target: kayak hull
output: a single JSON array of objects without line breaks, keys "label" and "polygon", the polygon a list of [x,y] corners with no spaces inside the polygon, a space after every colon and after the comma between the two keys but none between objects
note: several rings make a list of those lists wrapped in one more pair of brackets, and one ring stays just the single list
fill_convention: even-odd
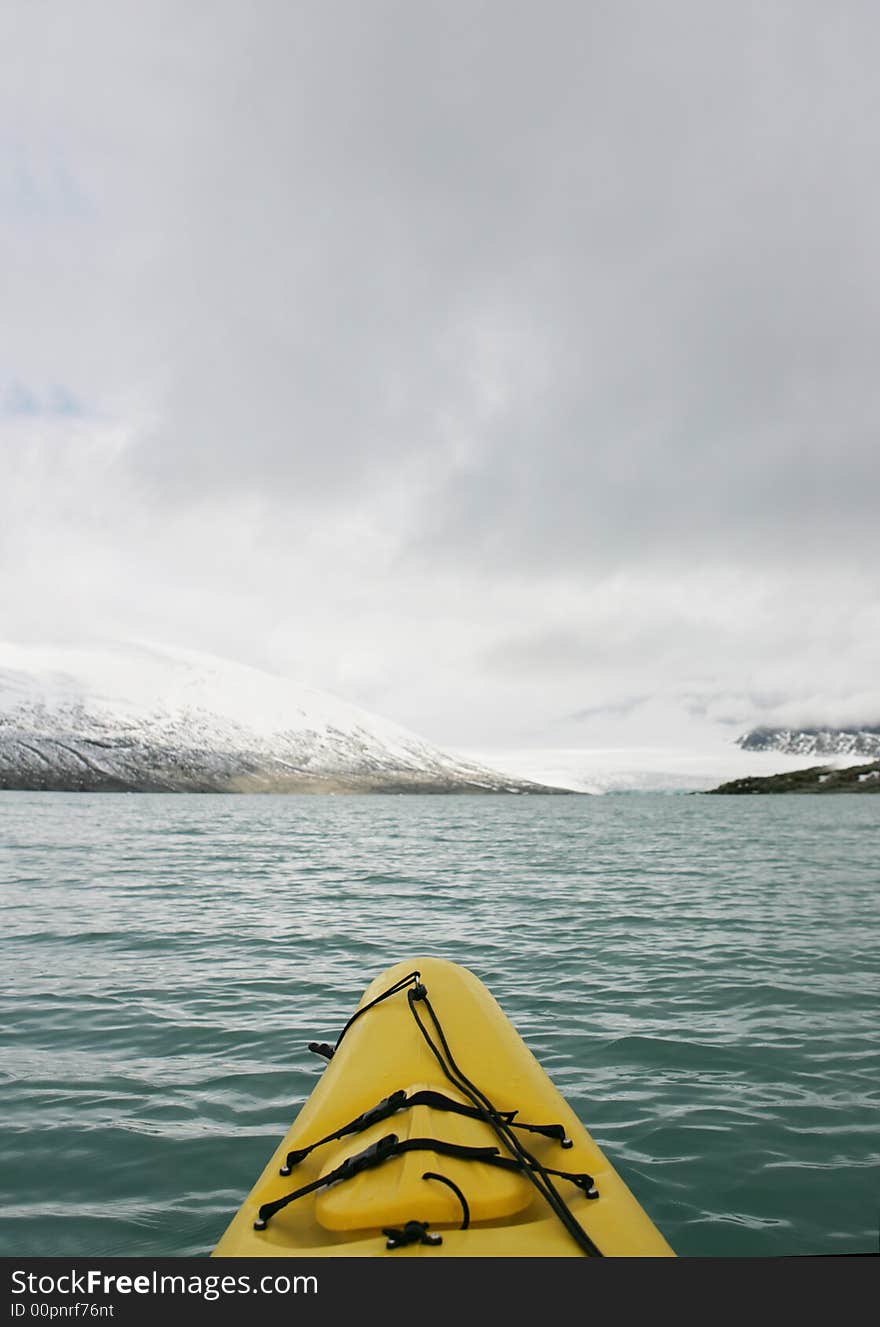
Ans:
[{"label": "kayak hull", "polygon": [[[415,1020],[415,1007],[437,1046],[440,1039],[423,1002],[411,1007],[406,987],[366,1009],[396,983],[417,971],[457,1070],[500,1111],[516,1111],[517,1122],[561,1125],[570,1143],[526,1131],[516,1135],[542,1168],[592,1177],[599,1196],[593,1199],[571,1179],[553,1178],[552,1185],[601,1256],[671,1257],[674,1253],[479,979],[466,969],[446,960],[421,957],[391,967],[369,986],[358,1007],[366,1012],[350,1024],[322,1076],[213,1252],[215,1257],[582,1257],[585,1252],[523,1170],[455,1155],[456,1149],[496,1148],[503,1158],[514,1154],[485,1119],[419,1104],[310,1151],[286,1176],[279,1173],[291,1151],[305,1149],[339,1130],[396,1092],[439,1095],[468,1109],[473,1099],[460,1080],[452,1083]],[[322,1186],[323,1177],[390,1134],[414,1148],[344,1179]],[[410,1221],[422,1223],[438,1243],[413,1243],[389,1249],[388,1229],[400,1230]],[[316,1188],[271,1215],[264,1229],[256,1229],[262,1207],[313,1184]],[[439,1140],[453,1152],[431,1150],[431,1141]]]}]

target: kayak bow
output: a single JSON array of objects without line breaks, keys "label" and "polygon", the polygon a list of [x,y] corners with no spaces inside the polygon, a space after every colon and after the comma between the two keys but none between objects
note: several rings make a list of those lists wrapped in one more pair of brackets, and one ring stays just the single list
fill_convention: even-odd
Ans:
[{"label": "kayak bow", "polygon": [[370,985],[334,1047],[311,1045],[330,1060],[320,1080],[213,1252],[216,1257],[345,1256],[563,1257],[568,1256],[674,1256],[673,1251],[530,1052],[486,988],[470,971],[443,959],[421,958],[392,967]]}]

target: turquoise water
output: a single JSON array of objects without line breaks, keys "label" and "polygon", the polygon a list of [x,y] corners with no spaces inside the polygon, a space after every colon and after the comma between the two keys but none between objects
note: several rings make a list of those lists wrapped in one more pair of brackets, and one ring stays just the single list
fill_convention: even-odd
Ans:
[{"label": "turquoise water", "polygon": [[619,796],[606,798],[92,796],[0,793],[0,900],[3,965],[0,1255],[200,1255],[209,1252],[315,1082],[322,1063],[305,1050],[309,1039],[333,1040],[370,980],[397,959],[431,952],[466,964],[484,981],[679,1254],[778,1255],[876,1251],[878,1238],[880,1135],[880,798]]}]

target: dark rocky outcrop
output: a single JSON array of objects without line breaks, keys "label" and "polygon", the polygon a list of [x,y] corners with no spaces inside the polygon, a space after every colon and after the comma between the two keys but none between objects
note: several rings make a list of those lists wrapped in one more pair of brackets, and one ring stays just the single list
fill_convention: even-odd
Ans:
[{"label": "dark rocky outcrop", "polygon": [[745,777],[728,782],[708,791],[713,794],[736,795],[793,793],[808,794],[880,793],[880,760],[869,763],[843,768],[834,768],[821,765],[774,775]]}]

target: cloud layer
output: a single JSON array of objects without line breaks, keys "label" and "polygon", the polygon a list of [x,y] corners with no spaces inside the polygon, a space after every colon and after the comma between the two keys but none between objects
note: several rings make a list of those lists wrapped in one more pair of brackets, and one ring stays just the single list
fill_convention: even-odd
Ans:
[{"label": "cloud layer", "polygon": [[872,4],[634,4],[264,3],[254,5],[8,6],[3,14],[0,214],[6,317],[0,343],[0,607],[6,636],[147,635],[283,668],[449,742],[586,741],[649,710],[714,725],[801,713],[806,721],[879,705],[880,623],[876,553],[880,190],[874,169],[880,135],[874,63],[880,20]]}]

